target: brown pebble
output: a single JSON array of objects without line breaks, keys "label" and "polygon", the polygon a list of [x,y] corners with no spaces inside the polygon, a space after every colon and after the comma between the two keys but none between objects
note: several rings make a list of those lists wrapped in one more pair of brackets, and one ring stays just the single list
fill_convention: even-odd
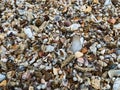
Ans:
[{"label": "brown pebble", "polygon": [[45,72],[45,81],[47,81],[51,79],[52,79],[52,74],[48,72]]}]

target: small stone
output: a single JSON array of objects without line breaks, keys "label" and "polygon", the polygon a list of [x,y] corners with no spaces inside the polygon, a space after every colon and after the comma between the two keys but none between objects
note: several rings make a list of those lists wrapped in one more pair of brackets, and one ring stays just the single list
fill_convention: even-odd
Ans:
[{"label": "small stone", "polygon": [[113,27],[113,28],[118,29],[120,29],[120,22],[119,24],[115,24]]},{"label": "small stone", "polygon": [[54,75],[58,75],[58,68],[53,68],[53,71]]},{"label": "small stone", "polygon": [[112,24],[115,24],[116,20],[117,19],[111,18],[113,19],[109,19],[108,22]]},{"label": "small stone", "polygon": [[120,49],[117,49],[116,52],[119,56],[120,54]]},{"label": "small stone", "polygon": [[3,81],[6,77],[4,74],[0,74],[0,82]]},{"label": "small stone", "polygon": [[7,78],[10,79],[11,79],[15,72],[14,71],[10,71],[8,72],[7,73]]},{"label": "small stone", "polygon": [[72,24],[71,23],[70,21],[64,21],[64,26],[68,27]]},{"label": "small stone", "polygon": [[111,90],[120,90],[120,78],[116,78],[115,82],[114,80],[113,89]]},{"label": "small stone", "polygon": [[76,58],[79,58],[83,56],[83,53],[81,52],[76,52],[75,55]]},{"label": "small stone", "polygon": [[0,87],[6,86],[7,84],[7,82],[8,81],[4,80],[0,83]]},{"label": "small stone", "polygon": [[117,61],[120,62],[120,54],[117,58]]}]

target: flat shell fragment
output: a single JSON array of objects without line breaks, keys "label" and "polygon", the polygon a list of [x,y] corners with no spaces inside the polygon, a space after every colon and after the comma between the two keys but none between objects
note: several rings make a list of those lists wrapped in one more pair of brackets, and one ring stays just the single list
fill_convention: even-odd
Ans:
[{"label": "flat shell fragment", "polygon": [[27,37],[32,39],[33,38],[34,38],[33,34],[30,28],[29,27],[25,27],[24,29],[24,33],[28,36]]},{"label": "flat shell fragment", "polygon": [[67,64],[73,60],[74,60],[75,55],[74,57],[74,55],[70,55],[67,59],[62,62],[61,67],[62,68],[67,65]]},{"label": "flat shell fragment", "polygon": [[[83,45],[83,40],[80,40],[80,36],[76,35],[73,37],[71,48],[71,49],[74,53],[81,50]],[[82,41],[82,42],[81,43],[81,41]]]},{"label": "flat shell fragment", "polygon": [[114,81],[113,88],[112,90],[120,90],[120,78],[118,78]]},{"label": "flat shell fragment", "polygon": [[80,26],[80,24],[74,23],[76,24],[72,24],[70,27],[71,31],[73,31],[78,30],[78,29]]},{"label": "flat shell fragment", "polygon": [[79,58],[83,56],[83,53],[81,52],[76,52],[75,55],[76,58]]},{"label": "flat shell fragment", "polygon": [[120,76],[120,70],[109,70],[108,73],[109,77],[111,78],[115,76]]}]

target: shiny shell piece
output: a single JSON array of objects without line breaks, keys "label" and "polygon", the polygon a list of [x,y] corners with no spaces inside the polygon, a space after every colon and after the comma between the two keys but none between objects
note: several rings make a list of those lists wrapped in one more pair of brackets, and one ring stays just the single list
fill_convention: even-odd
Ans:
[{"label": "shiny shell piece", "polygon": [[25,27],[24,30],[25,35],[26,34],[28,38],[34,38],[33,34],[30,28],[29,27]]},{"label": "shiny shell piece", "polygon": [[100,81],[101,81],[99,77],[98,78],[92,77],[91,83],[92,87],[96,89],[96,90],[100,89]]},{"label": "shiny shell piece", "polygon": [[108,73],[109,77],[111,78],[115,76],[120,76],[120,70],[109,70]]},{"label": "shiny shell piece", "polygon": [[1,74],[0,75],[0,82],[4,80],[5,79],[5,75]]},{"label": "shiny shell piece", "polygon": [[76,52],[75,55],[76,58],[79,58],[83,56],[83,53],[81,52]]},{"label": "shiny shell piece", "polygon": [[120,78],[116,78],[115,82],[114,80],[113,89],[111,90],[120,90]]},{"label": "shiny shell piece", "polygon": [[80,26],[80,24],[74,23],[76,24],[72,24],[70,27],[71,31],[73,31],[78,30],[78,29]]},{"label": "shiny shell piece", "polygon": [[71,49],[74,53],[82,49],[83,43],[83,38],[81,41],[80,36],[75,35],[73,38],[72,42]]}]

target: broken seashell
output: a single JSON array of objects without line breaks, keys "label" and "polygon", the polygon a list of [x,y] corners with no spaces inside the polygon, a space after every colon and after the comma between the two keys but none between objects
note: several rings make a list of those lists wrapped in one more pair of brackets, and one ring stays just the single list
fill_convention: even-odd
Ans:
[{"label": "broken seashell", "polygon": [[62,58],[64,60],[66,58],[67,54],[64,49],[60,49],[57,53],[61,60]]},{"label": "broken seashell", "polygon": [[72,42],[71,49],[74,53],[81,50],[83,45],[84,40],[81,36],[81,39],[80,36],[76,36],[78,35],[74,36]]},{"label": "broken seashell", "polygon": [[77,60],[78,62],[83,64],[84,63],[84,59],[82,58],[78,58]]},{"label": "broken seashell", "polygon": [[33,38],[34,38],[33,34],[30,28],[29,27],[25,27],[24,30],[24,32],[27,36],[28,37],[32,39]]},{"label": "broken seashell", "polygon": [[50,52],[54,51],[55,47],[50,45],[49,45],[47,46],[46,47],[45,53],[46,52]]},{"label": "broken seashell", "polygon": [[70,61],[74,60],[75,55],[74,57],[74,55],[70,55],[67,59],[62,62],[61,67],[62,68],[67,65]]},{"label": "broken seashell", "polygon": [[100,60],[96,63],[98,64],[102,66],[102,67],[106,67],[108,65],[106,63]]},{"label": "broken seashell", "polygon": [[0,87],[3,87],[7,85],[7,81],[5,80],[4,80],[0,83]]},{"label": "broken seashell", "polygon": [[120,70],[109,70],[108,73],[109,77],[111,78],[115,76],[120,76]]},{"label": "broken seashell", "polygon": [[100,89],[100,80],[101,82],[100,77],[94,77],[93,75],[91,82],[92,87],[96,89],[96,90]]},{"label": "broken seashell", "polygon": [[79,58],[83,56],[83,53],[81,52],[76,52],[75,55],[76,58]]},{"label": "broken seashell", "polygon": [[120,29],[120,23],[116,24],[112,27],[115,29]]},{"label": "broken seashell", "polygon": [[97,49],[96,45],[98,44],[96,43],[92,44],[90,47],[90,51],[93,52],[94,55],[96,55]]},{"label": "broken seashell", "polygon": [[73,31],[78,30],[78,29],[80,26],[81,25],[76,23],[71,25],[70,26],[71,31]]},{"label": "broken seashell", "polygon": [[120,90],[120,78],[116,78],[113,85],[113,89],[111,90]]}]

